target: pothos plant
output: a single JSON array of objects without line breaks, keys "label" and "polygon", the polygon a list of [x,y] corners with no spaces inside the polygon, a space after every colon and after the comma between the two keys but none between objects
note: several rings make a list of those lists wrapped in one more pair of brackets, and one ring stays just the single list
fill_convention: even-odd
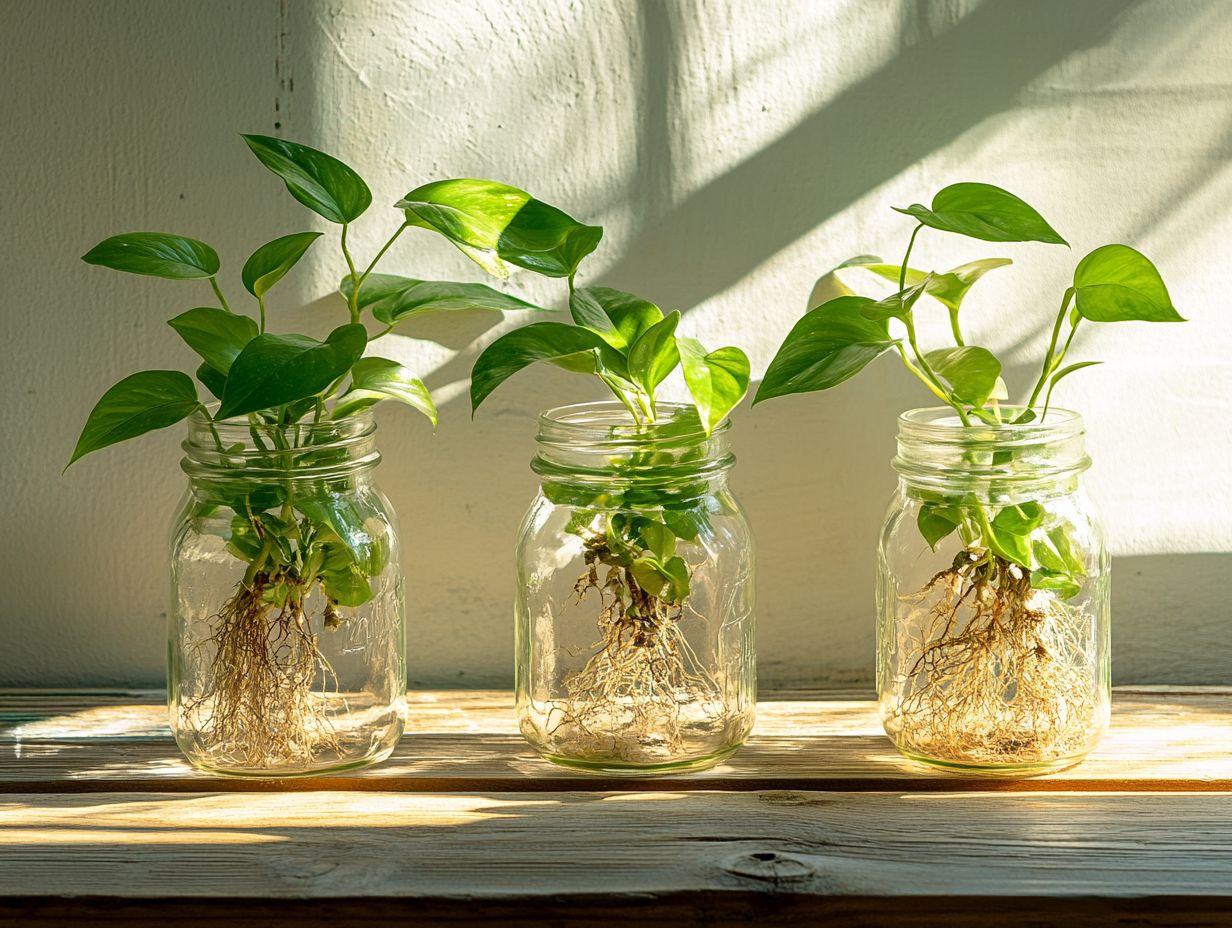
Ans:
[{"label": "pothos plant", "polygon": [[[569,278],[569,311],[574,323],[536,322],[506,333],[483,350],[472,370],[471,396],[473,411],[507,378],[534,362],[545,361],[570,371],[597,377],[624,406],[635,429],[653,429],[657,437],[711,434],[747,393],[751,365],[742,349],[730,346],[708,351],[697,339],[676,335],[680,311],[664,314],[656,304],[637,296],[607,287],[576,288],[573,273]],[[558,488],[548,484],[545,491],[553,501],[581,507],[567,530],[586,539],[589,560],[627,571],[628,594],[655,607],[680,604],[689,594],[689,571],[683,559],[675,554],[678,540],[694,541],[707,526],[707,512],[694,487],[663,488],[633,484],[620,489]],[[685,464],[705,453],[695,442],[684,450],[638,451],[611,463],[617,474],[645,474],[660,466]],[[676,407],[666,421],[660,414],[659,386],[679,367],[692,399],[692,408],[682,411]],[[603,521],[602,532],[594,531],[595,520]],[[634,515],[621,509],[638,509]]]},{"label": "pothos plant", "polygon": [[[685,474],[707,454],[706,439],[748,392],[750,368],[747,356],[737,347],[722,347],[710,352],[698,340],[677,334],[680,312],[667,312],[642,297],[607,287],[576,287],[574,273],[569,274],[568,304],[572,322],[535,322],[504,334],[481,352],[472,369],[471,400],[475,411],[504,380],[531,364],[541,361],[600,380],[628,412],[628,423],[616,427],[632,449],[608,459],[612,478],[600,486],[582,481],[544,481],[543,492],[551,502],[572,508],[566,531],[582,539],[585,569],[573,588],[579,603],[593,590],[600,600],[597,649],[582,669],[563,681],[569,695],[558,707],[564,724],[575,723],[580,738],[589,739],[608,728],[623,704],[632,706],[634,725],[661,737],[662,718],[645,710],[645,701],[662,703],[661,712],[690,697],[702,702],[714,698],[720,688],[684,643],[678,624],[689,598],[693,567],[684,558],[685,544],[705,544],[713,501],[704,480],[659,480],[655,474]],[[666,408],[660,399],[661,384],[679,367],[693,404]],[[583,754],[595,748],[588,741],[574,747]],[[637,434],[656,439],[639,448]]]},{"label": "pothos plant", "polygon": [[[959,312],[970,289],[986,272],[1012,264],[1009,258],[980,259],[939,274],[910,268],[911,250],[920,231],[929,228],[992,242],[1038,242],[1069,245],[1038,212],[1014,194],[986,183],[957,183],[936,193],[931,208],[918,204],[894,209],[917,220],[900,264],[887,264],[872,255],[850,259],[838,268],[861,268],[897,284],[897,291],[879,300],[848,292],[809,311],[788,334],[761,383],[753,404],[778,396],[829,389],[854,376],[883,353],[894,351],[904,366],[966,426],[1023,424],[1046,419],[1056,384],[1074,372],[1101,362],[1088,360],[1065,364],[1082,322],[1107,323],[1123,321],[1182,322],[1153,263],[1127,244],[1108,244],[1095,249],[1077,264],[1071,285],[1063,292],[1038,376],[1021,406],[1001,407],[1009,397],[1000,362],[990,350],[965,342]],[[964,570],[979,576],[995,576],[1011,564],[1031,573],[1033,586],[1075,596],[1083,569],[1066,539],[1032,538],[1044,517],[1042,505],[1032,502],[992,511],[978,502],[939,498],[925,501],[918,516],[918,530],[932,548],[956,530],[973,558],[964,561]],[[927,295],[946,308],[953,345],[924,351],[918,343],[914,316],[918,300]],[[902,335],[891,335],[890,320],[898,320]]]},{"label": "pothos plant", "polygon": [[[217,654],[212,696],[225,703],[262,686],[252,676],[267,671],[269,690],[309,688],[321,662],[307,614],[310,594],[317,590],[325,628],[335,628],[374,595],[369,580],[385,570],[388,553],[383,541],[369,536],[351,498],[320,480],[284,481],[277,476],[332,462],[335,449],[313,447],[329,441],[330,428],[389,398],[412,406],[436,424],[437,412],[425,383],[399,362],[371,353],[377,342],[405,321],[428,313],[467,310],[534,310],[533,304],[481,284],[430,280],[377,273],[377,266],[406,229],[424,229],[442,235],[498,277],[512,263],[552,276],[567,276],[598,242],[601,229],[582,226],[516,187],[478,179],[445,180],[418,187],[395,204],[403,219],[369,261],[358,260],[349,242],[352,228],[372,203],[370,188],[353,169],[332,156],[303,145],[259,135],[242,136],[259,161],[282,180],[292,197],[338,228],[339,255],[346,269],[339,286],[344,321],[324,339],[268,331],[271,291],[323,235],[315,230],[287,234],[254,250],[239,272],[251,311],[240,311],[223,293],[218,252],[204,242],[174,234],[142,232],[107,237],[84,256],[85,262],[135,274],[207,283],[217,305],[190,308],[168,322],[200,360],[194,376],[214,402],[202,398],[192,377],[178,370],[149,370],[129,375],[107,391],[91,411],[68,465],[92,452],[196,416],[212,434],[222,475],[194,494],[192,517],[231,513],[228,551],[237,561],[237,588],[212,619]],[[218,426],[223,423],[247,425],[253,446],[224,444]],[[270,624],[298,639],[298,649],[274,649]],[[237,737],[246,725],[251,734],[261,726],[232,704]],[[258,482],[243,477],[247,469],[274,476]],[[241,638],[256,648],[236,647]],[[230,660],[247,652],[250,661]],[[299,670],[279,665],[291,660]]]},{"label": "pothos plant", "polygon": [[[1047,420],[1054,389],[1064,378],[1099,361],[1071,359],[1077,331],[1088,323],[1182,321],[1156,268],[1144,255],[1124,244],[1104,244],[1081,259],[1061,297],[1037,377],[1017,405],[1011,405],[1000,362],[989,349],[966,342],[961,311],[968,292],[987,272],[1012,264],[1007,257],[973,261],[939,274],[910,267],[911,250],[921,230],[930,229],[990,242],[1068,243],[1026,202],[997,186],[959,182],[938,192],[929,207],[919,204],[894,209],[916,220],[900,264],[888,264],[868,255],[849,260],[835,270],[859,268],[892,282],[896,291],[881,299],[858,295],[840,282],[842,294],[809,311],[792,329],[769,367],[754,402],[785,395],[830,389],[854,376],[880,355],[890,352],[974,434]],[[1024,706],[1047,706],[1056,698],[1048,692],[1065,690],[1065,679],[1038,674],[1029,688],[1023,679],[1014,680],[1015,653],[1047,655],[1042,628],[1060,637],[1082,622],[1066,602],[1079,596],[1088,569],[1069,520],[1050,512],[1048,501],[998,502],[997,493],[979,494],[957,487],[953,492],[912,490],[919,500],[917,528],[932,550],[954,533],[961,543],[950,567],[935,576],[914,599],[921,602],[930,590],[943,589],[945,598],[927,613],[938,623],[926,630],[922,653],[907,672],[904,689],[920,700],[918,718],[935,730],[954,721],[958,707],[981,704],[986,681],[997,681]],[[916,317],[928,296],[941,305],[947,314],[951,344],[925,350],[917,338]],[[1013,471],[1016,451],[1008,446],[977,460]],[[964,604],[971,613],[965,626],[955,618]],[[960,721],[945,736],[962,737]],[[1019,741],[1014,752],[1036,750]],[[1039,726],[1027,719],[1022,730]],[[1066,651],[1058,637],[1056,652]]]}]

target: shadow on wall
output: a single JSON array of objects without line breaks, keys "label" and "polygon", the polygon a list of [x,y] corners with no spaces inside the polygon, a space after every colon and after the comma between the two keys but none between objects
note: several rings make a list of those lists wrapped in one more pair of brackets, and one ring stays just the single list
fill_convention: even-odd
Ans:
[{"label": "shadow on wall", "polygon": [[[664,305],[694,306],[738,282],[757,266],[869,192],[990,117],[1014,107],[1025,85],[1079,50],[1099,44],[1110,34],[1117,18],[1141,0],[1036,0],[986,0],[944,33],[912,44],[770,145],[647,224],[626,254],[604,276],[602,284],[632,288],[655,296]],[[667,136],[646,140],[664,147],[658,158],[670,160]],[[647,74],[659,74],[666,65],[647,57]],[[662,43],[648,45],[648,55],[666,54]]]}]

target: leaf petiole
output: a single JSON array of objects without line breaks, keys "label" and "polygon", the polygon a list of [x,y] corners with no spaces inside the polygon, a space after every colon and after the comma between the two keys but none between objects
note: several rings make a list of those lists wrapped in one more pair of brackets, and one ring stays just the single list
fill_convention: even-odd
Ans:
[{"label": "leaf petiole", "polygon": [[219,286],[215,275],[211,275],[208,279],[221,306],[226,312],[231,313],[233,312],[228,303]]}]

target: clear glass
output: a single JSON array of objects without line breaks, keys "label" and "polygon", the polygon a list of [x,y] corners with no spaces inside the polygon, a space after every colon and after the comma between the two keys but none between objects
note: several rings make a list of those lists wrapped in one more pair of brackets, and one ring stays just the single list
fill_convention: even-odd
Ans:
[{"label": "clear glass", "polygon": [[749,735],[755,716],[753,546],[747,522],[726,481],[734,459],[728,449],[726,421],[706,437],[692,407],[660,405],[657,423],[638,426],[618,403],[594,403],[553,409],[540,416],[539,451],[532,465],[542,485],[522,525],[517,545],[516,648],[517,711],[522,734],[546,759],[575,768],[629,775],[678,772],[709,767],[732,755]]},{"label": "clear glass", "polygon": [[378,458],[370,409],[341,421],[283,426],[245,420],[213,424],[203,416],[191,417],[183,464],[190,485],[173,527],[171,546],[172,594],[169,634],[169,702],[172,731],[181,750],[197,767],[224,774],[281,777],[336,771],[373,763],[388,757],[401,734],[405,709],[404,600],[398,538],[392,508],[371,480]]},{"label": "clear glass", "polygon": [[[1030,775],[1062,769],[1078,763],[1095,746],[1108,723],[1110,706],[1109,565],[1101,526],[1080,476],[1091,464],[1083,449],[1083,424],[1077,413],[1053,409],[1043,423],[962,426],[949,408],[913,410],[900,417],[896,469],[901,479],[880,536],[877,599],[879,708],[884,727],[900,752],[917,761],[978,774]],[[1022,410],[1002,407],[1002,418],[1010,423]]]}]

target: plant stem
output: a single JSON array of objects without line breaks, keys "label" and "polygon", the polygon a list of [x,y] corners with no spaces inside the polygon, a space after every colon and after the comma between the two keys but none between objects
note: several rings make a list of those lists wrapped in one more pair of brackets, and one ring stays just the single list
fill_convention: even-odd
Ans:
[{"label": "plant stem", "polygon": [[908,339],[919,368],[931,383],[933,387],[933,391],[955,410],[965,426],[970,426],[970,419],[960,403],[948,392],[924,357],[918,346],[915,328],[910,313],[906,313],[902,318],[908,334]]},{"label": "plant stem", "polygon": [[[1077,329],[1082,317],[1078,317],[1074,320],[1067,338],[1053,365],[1053,369],[1059,368],[1063,362],[1074,339]],[[1046,418],[1051,402],[1051,397],[1055,384],[1055,380],[1050,380],[1045,396],[1044,406],[1041,415],[1041,422]]]},{"label": "plant stem", "polygon": [[899,283],[899,291],[905,290],[905,277],[909,260],[917,234],[925,226],[921,223],[916,226],[912,233],[900,268]]},{"label": "plant stem", "polygon": [[359,277],[355,263],[347,247],[347,240],[349,224],[343,222],[341,234],[341,249],[349,270],[349,274],[352,285],[352,291],[348,301],[349,310],[352,324],[358,323],[360,316],[358,305]]},{"label": "plant stem", "polygon": [[218,284],[215,276],[211,275],[208,279],[221,306],[227,313],[233,313]]},{"label": "plant stem", "polygon": [[264,333],[266,329],[266,308],[263,296],[257,296],[257,299],[259,307],[259,332]]},{"label": "plant stem", "polygon": [[1061,329],[1065,318],[1069,303],[1075,293],[1072,287],[1066,290],[1053,328],[1050,343],[1043,364],[1040,376],[1033,390],[1026,406],[1027,410],[1033,408],[1048,378],[1055,368],[1054,356]]},{"label": "plant stem", "polygon": [[406,229],[410,226],[410,222],[404,222],[381,248],[360,276],[354,287],[356,298],[359,290],[365,281],[375,268],[377,264],[402,233]]},{"label": "plant stem", "polygon": [[966,345],[959,326],[958,312],[956,309],[950,309],[949,314],[952,333],[958,347],[962,347]]}]

